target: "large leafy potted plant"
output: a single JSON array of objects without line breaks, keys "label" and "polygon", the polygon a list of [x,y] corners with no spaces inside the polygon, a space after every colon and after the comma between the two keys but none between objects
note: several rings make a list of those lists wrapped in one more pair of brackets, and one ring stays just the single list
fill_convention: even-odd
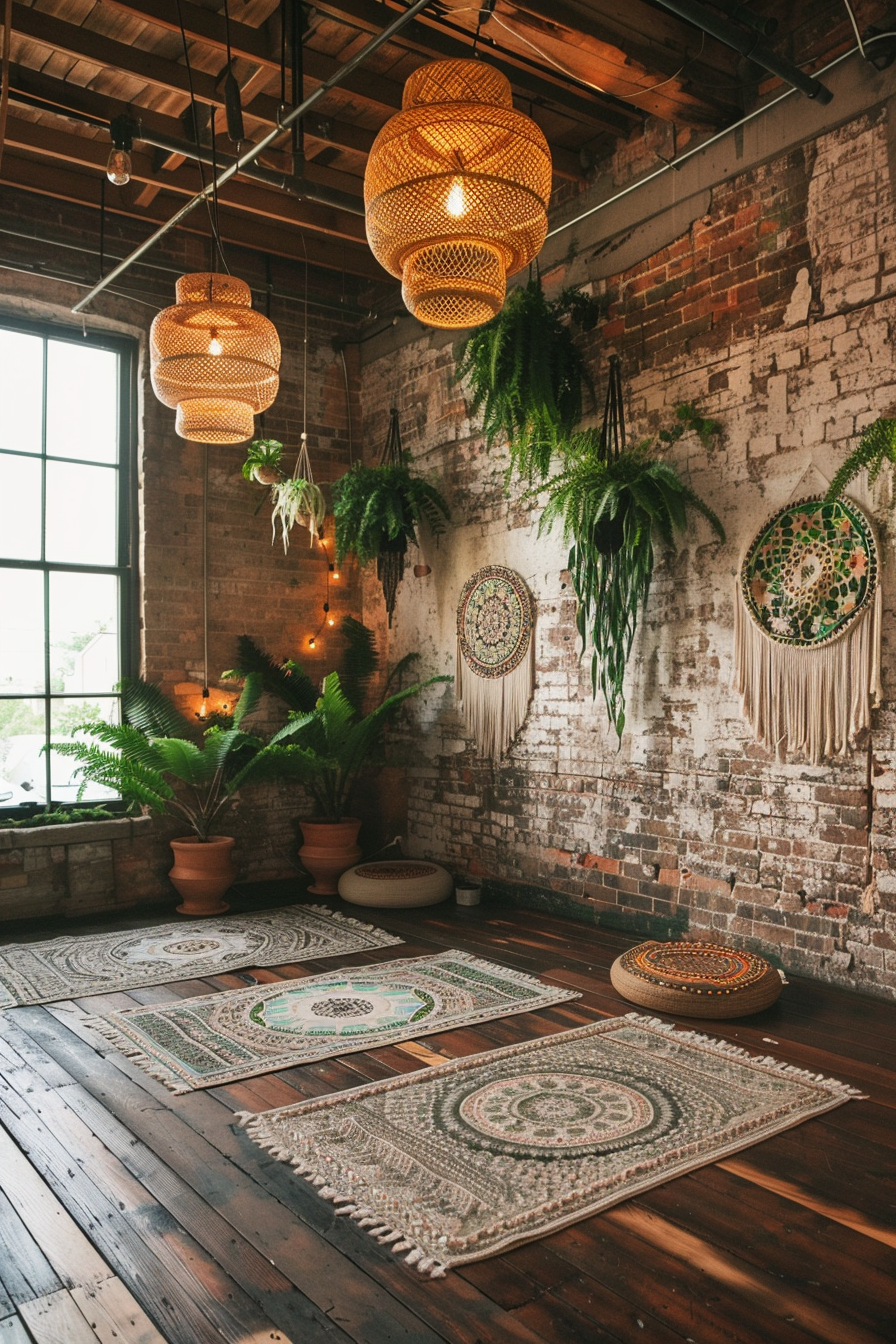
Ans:
[{"label": "large leafy potted plant", "polygon": [[690,508],[706,517],[722,541],[726,534],[717,516],[681,478],[675,466],[657,456],[648,439],[626,450],[621,447],[619,428],[623,431],[618,364],[611,368],[611,394],[619,398],[614,410],[609,403],[603,429],[576,433],[567,443],[564,469],[547,482],[548,500],[539,524],[539,534],[557,525],[571,546],[568,563],[577,602],[577,625],[584,651],[590,646],[593,695],[600,684],[611,724],[620,740],[625,726],[624,674],[636,631],[639,611],[647,601],[653,572],[655,539],[673,546],[676,532],[685,532]]},{"label": "large leafy potted plant", "polygon": [[599,302],[574,288],[564,289],[555,300],[547,300],[537,275],[525,285],[512,290],[499,314],[455,345],[456,379],[467,378],[473,391],[471,413],[483,415],[483,427],[489,449],[498,441],[508,442],[512,465],[525,480],[545,479],[550,469],[551,459],[560,442],[571,433],[582,414],[583,391],[591,386],[583,358],[575,343],[571,323],[587,330],[595,326],[600,310]]},{"label": "large leafy potted plant", "polygon": [[176,862],[168,875],[182,898],[178,911],[195,917],[220,913],[229,907],[220,899],[236,877],[232,862],[233,837],[217,834],[218,823],[239,788],[251,780],[270,779],[290,775],[292,749],[265,743],[263,739],[241,731],[242,720],[256,707],[262,691],[258,679],[250,675],[234,710],[232,728],[211,727],[202,733],[167,698],[158,687],[138,679],[126,679],[121,683],[123,723],[94,722],[83,725],[84,740],[54,743],[51,750],[77,759],[83,789],[89,782],[113,789],[127,802],[155,813],[180,818],[194,834],[170,841]]},{"label": "large leafy potted plant", "polygon": [[401,450],[397,411],[391,411],[389,433],[380,463],[374,467],[356,463],[333,487],[336,553],[337,563],[342,564],[348,552],[354,553],[362,565],[376,559],[378,579],[382,583],[390,627],[395,604],[397,588],[404,572],[408,542],[419,543],[419,526],[425,523],[434,535],[440,534],[449,515],[448,507],[438,488],[412,472]]},{"label": "large leafy potted plant", "polygon": [[291,713],[289,721],[272,739],[272,744],[291,744],[291,773],[305,784],[315,803],[315,817],[300,821],[304,842],[298,854],[315,881],[309,890],[315,894],[336,895],[338,877],[360,858],[361,852],[356,842],[361,820],[348,814],[352,794],[363,771],[383,743],[386,728],[401,704],[420,693],[425,687],[451,678],[440,675],[411,685],[391,695],[365,716],[344,694],[338,673],[334,672],[325,677],[322,691],[312,711]]}]

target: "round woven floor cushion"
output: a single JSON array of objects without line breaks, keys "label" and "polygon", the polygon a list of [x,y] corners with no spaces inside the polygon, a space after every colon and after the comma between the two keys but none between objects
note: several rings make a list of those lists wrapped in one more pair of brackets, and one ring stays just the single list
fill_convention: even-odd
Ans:
[{"label": "round woven floor cushion", "polygon": [[347,870],[339,879],[338,890],[341,897],[348,902],[360,905],[384,908],[393,907],[420,907],[436,904],[448,898],[453,890],[453,878],[442,866],[425,861],[409,859],[362,863]]},{"label": "round woven floor cushion", "polygon": [[620,995],[633,1003],[659,1011],[692,1017],[721,1018],[737,1017],[760,1011],[775,1002],[781,992],[782,981],[777,971],[762,957],[728,947],[704,942],[679,942],[665,943],[649,941],[630,949],[614,962],[610,971],[611,982]]}]

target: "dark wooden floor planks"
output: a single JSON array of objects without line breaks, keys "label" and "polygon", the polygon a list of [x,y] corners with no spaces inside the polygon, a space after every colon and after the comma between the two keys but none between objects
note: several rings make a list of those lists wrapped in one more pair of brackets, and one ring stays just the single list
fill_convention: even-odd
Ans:
[{"label": "dark wooden floor planks", "polygon": [[[896,1338],[896,1006],[795,979],[774,1008],[748,1019],[686,1025],[860,1087],[870,1095],[714,1165],[707,1166],[545,1239],[431,1281],[415,1273],[317,1197],[307,1184],[248,1140],[232,1113],[262,1110],[629,1011],[609,984],[609,966],[631,938],[528,910],[441,908],[430,911],[371,912],[376,923],[406,938],[406,944],[348,957],[194,980],[0,1014],[0,1344],[118,1340],[122,1344],[207,1344],[273,1341],[296,1344],[682,1344],[870,1344]],[[581,998],[544,1010],[346,1056],[176,1098],[84,1025],[92,1013],[437,951],[454,946],[523,969],[581,993]],[[77,1237],[85,1258],[80,1278],[61,1266],[45,1199],[31,1206],[22,1193],[23,1162]],[[2,1143],[14,1145],[15,1164],[4,1165]],[[16,1168],[19,1194],[6,1189]]]}]

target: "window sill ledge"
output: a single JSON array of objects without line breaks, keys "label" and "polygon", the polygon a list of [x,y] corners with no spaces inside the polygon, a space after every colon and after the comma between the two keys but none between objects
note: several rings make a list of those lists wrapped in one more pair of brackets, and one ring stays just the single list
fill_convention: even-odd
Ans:
[{"label": "window sill ledge", "polygon": [[153,824],[151,816],[141,816],[102,821],[92,821],[36,827],[3,828],[0,821],[0,852],[23,849],[132,839],[151,828]]}]

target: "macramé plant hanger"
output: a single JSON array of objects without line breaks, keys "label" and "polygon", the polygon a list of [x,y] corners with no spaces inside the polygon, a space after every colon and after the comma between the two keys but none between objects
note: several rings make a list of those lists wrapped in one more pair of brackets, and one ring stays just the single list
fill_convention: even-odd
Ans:
[{"label": "macram\u00e9 plant hanger", "polygon": [[818,497],[787,504],[762,526],[752,542],[741,565],[735,609],[735,684],[756,739],[782,760],[798,754],[814,765],[834,756],[844,757],[870,723],[870,712],[880,693],[881,598],[878,570],[878,550],[871,523],[862,509],[851,500]]}]

